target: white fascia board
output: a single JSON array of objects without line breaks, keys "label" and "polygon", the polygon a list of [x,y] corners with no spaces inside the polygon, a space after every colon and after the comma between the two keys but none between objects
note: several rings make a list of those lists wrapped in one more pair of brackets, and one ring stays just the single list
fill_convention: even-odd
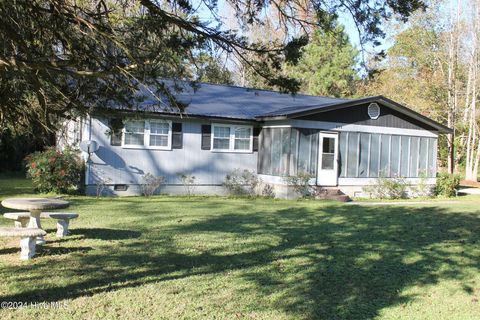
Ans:
[{"label": "white fascia board", "polygon": [[[299,120],[293,119],[289,121],[289,125],[293,127],[300,128],[304,128],[324,130],[343,131],[356,132],[375,133],[384,134],[403,135],[410,136],[429,137],[436,138],[438,137],[438,133],[432,131],[424,130],[412,129],[408,129],[389,127],[374,126],[364,125],[348,124],[331,122],[317,121],[307,120]],[[270,127],[274,123],[270,123],[265,125]]]}]

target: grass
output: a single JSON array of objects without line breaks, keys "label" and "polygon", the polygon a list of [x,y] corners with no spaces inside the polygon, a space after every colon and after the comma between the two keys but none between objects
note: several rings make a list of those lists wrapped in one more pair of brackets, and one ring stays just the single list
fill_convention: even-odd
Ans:
[{"label": "grass", "polygon": [[33,194],[33,188],[31,184],[30,180],[25,178],[25,173],[17,172],[5,172],[0,174],[0,197],[15,196],[19,194]]},{"label": "grass", "polygon": [[[2,238],[0,244],[0,301],[45,302],[62,302],[62,308],[26,308],[19,310],[0,310],[0,319],[117,319],[200,319],[477,319],[480,314],[480,198],[471,197],[464,201],[418,205],[353,206],[330,202],[308,201],[254,200],[207,197],[160,197],[148,198],[112,198],[70,197],[72,211],[80,213],[80,218],[72,223],[72,235],[63,239],[54,238],[54,222],[46,220],[43,227],[48,231],[47,244],[39,249],[39,256],[28,262],[18,261],[18,241]],[[0,181],[0,199],[28,189],[28,184],[21,180]],[[12,222],[0,218],[0,226],[11,226]]]}]

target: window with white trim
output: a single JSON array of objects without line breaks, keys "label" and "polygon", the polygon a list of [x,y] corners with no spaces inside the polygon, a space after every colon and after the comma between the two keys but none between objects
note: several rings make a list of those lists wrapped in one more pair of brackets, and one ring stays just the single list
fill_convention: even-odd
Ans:
[{"label": "window with white trim", "polygon": [[253,126],[238,125],[212,124],[212,151],[235,152],[252,152],[253,142]]},{"label": "window with white trim", "polygon": [[150,121],[149,124],[150,134],[150,138],[149,145],[155,147],[168,147],[169,145],[171,130],[170,123],[163,121]]},{"label": "window with white trim", "polygon": [[248,127],[236,127],[234,133],[234,149],[237,150],[242,150],[249,151],[250,149],[250,140],[252,128]]},{"label": "window with white trim", "polygon": [[130,120],[125,122],[123,133],[123,141],[122,146],[125,148],[135,148],[158,149],[171,150],[172,122],[168,120]]},{"label": "window with white trim", "polygon": [[226,126],[214,126],[213,129],[213,145],[212,149],[215,150],[229,150],[230,148],[230,127]]},{"label": "window with white trim", "polygon": [[142,146],[144,145],[145,135],[145,121],[141,120],[143,121],[129,121],[125,123],[124,136],[124,145],[135,146]]}]

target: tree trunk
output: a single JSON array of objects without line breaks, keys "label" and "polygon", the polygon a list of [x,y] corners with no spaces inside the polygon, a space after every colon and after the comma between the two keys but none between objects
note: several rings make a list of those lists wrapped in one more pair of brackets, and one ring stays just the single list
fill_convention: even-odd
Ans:
[{"label": "tree trunk", "polygon": [[469,119],[469,138],[467,144],[467,151],[465,177],[468,180],[472,180],[477,181],[479,163],[480,161],[480,147],[479,142],[480,140],[477,119],[476,103],[478,98],[477,96],[480,91],[478,87],[480,83],[478,80],[479,66],[479,54],[478,49],[480,33],[480,1],[477,0],[472,4],[475,9],[475,13],[473,16],[472,29],[472,42],[471,47],[472,51],[469,68],[468,81],[467,88],[466,103],[470,102]]},{"label": "tree trunk", "polygon": [[448,66],[447,91],[448,89],[447,104],[447,108],[448,112],[447,117],[447,126],[453,129],[453,133],[448,135],[447,139],[448,145],[448,172],[453,174],[454,168],[454,148],[455,126],[455,100],[454,96],[455,73],[455,60],[456,50],[455,46],[457,42],[455,38],[456,30],[456,26],[457,25],[453,26],[453,17],[452,20],[452,29],[450,32],[449,43]]}]

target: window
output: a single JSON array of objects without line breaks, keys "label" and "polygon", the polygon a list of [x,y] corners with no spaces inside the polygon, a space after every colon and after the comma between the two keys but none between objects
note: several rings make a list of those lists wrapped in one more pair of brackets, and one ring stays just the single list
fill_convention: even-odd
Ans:
[{"label": "window", "polygon": [[323,137],[322,144],[322,164],[321,169],[324,170],[332,170],[334,169],[335,149],[335,138],[325,137]]},{"label": "window", "polygon": [[125,123],[124,140],[124,145],[137,146],[143,146],[144,144],[145,121],[130,121]]},{"label": "window", "polygon": [[235,140],[234,145],[234,149],[237,150],[249,150],[250,148],[250,144],[251,128],[245,127],[235,128],[235,134],[234,138]]},{"label": "window", "polygon": [[376,103],[372,103],[368,106],[368,110],[367,111],[370,118],[376,120],[374,119],[378,119],[380,115],[380,108],[378,104]]},{"label": "window", "polygon": [[213,131],[213,149],[222,150],[229,150],[230,148],[230,127],[225,127],[215,126]]},{"label": "window", "polygon": [[149,146],[154,147],[164,147],[169,148],[170,136],[171,131],[171,127],[169,122],[150,121],[150,135]]},{"label": "window", "polygon": [[165,120],[131,120],[125,122],[123,133],[123,141],[122,146],[125,148],[135,148],[158,149],[170,150],[171,148],[172,122]]},{"label": "window", "polygon": [[253,130],[251,126],[233,125],[213,124],[212,141],[212,151],[235,152],[252,152],[253,138],[252,132]]}]

